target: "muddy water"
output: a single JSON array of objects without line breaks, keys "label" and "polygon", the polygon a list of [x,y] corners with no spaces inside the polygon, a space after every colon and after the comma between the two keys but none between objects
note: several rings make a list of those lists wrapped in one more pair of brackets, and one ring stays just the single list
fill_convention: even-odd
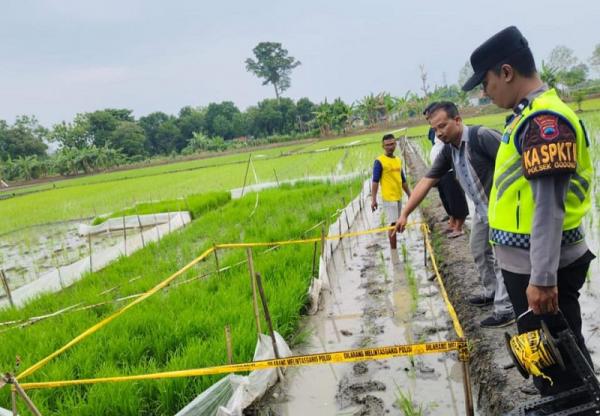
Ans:
[{"label": "muddy water", "polygon": [[[78,234],[79,220],[70,222],[38,226],[12,233],[3,235],[0,239],[0,267],[4,270],[11,289],[15,289],[36,280],[47,272],[66,266],[89,255],[89,242],[87,237],[83,237]],[[91,236],[92,253],[99,252],[123,241],[124,235],[122,231],[113,231]],[[132,239],[140,232],[136,230],[127,230],[128,238]]]},{"label": "muddy water", "polygon": [[[304,328],[311,333],[308,342],[294,353],[308,353],[449,339],[455,339],[436,285],[427,280],[427,272],[423,266],[423,252],[422,237],[419,231],[411,230],[400,239],[407,245],[407,258],[403,260],[402,249],[392,252],[385,234],[365,236],[349,240],[343,240],[328,266],[331,290],[325,290],[321,308],[317,314],[305,319]],[[464,396],[460,368],[454,353],[445,354],[411,358],[405,357],[378,361],[305,367],[288,371],[284,385],[276,391],[267,406],[272,413],[279,415],[367,415],[402,414],[397,402],[400,394],[410,396],[415,407],[422,407],[425,415],[464,415]],[[379,211],[374,214],[362,212],[351,229],[358,230],[380,226]],[[415,303],[407,278],[407,268],[413,269],[419,294]]]}]

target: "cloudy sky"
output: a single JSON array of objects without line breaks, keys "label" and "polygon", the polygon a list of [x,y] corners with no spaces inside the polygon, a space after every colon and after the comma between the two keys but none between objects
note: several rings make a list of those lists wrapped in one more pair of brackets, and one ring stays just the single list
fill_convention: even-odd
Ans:
[{"label": "cloudy sky", "polygon": [[419,91],[419,64],[425,65],[431,85],[456,82],[459,71],[474,48],[489,36],[508,25],[516,24],[529,40],[538,61],[546,57],[555,45],[565,45],[575,50],[578,57],[587,61],[599,39],[600,0],[497,1],[381,0],[357,1],[302,0],[293,2],[280,0],[233,1],[166,0],[3,0],[0,7],[0,118],[12,123],[17,114],[34,114],[46,126],[64,120],[70,121],[76,113],[111,107],[132,109],[137,118],[157,110],[175,114],[185,105],[201,106],[230,99],[242,109],[274,94],[271,86],[265,86],[245,69],[244,61],[259,41],[279,41],[303,64],[292,73],[292,87],[284,94],[295,99],[306,96],[315,101],[340,97],[351,102],[371,92],[387,91],[400,96],[408,90]]}]

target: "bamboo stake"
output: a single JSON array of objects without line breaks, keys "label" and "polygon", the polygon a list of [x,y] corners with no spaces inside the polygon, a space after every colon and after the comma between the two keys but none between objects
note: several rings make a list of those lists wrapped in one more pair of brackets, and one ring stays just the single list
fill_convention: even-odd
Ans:
[{"label": "bamboo stake", "polygon": [[226,325],[225,328],[226,347],[227,349],[227,359],[229,364],[233,364],[233,352],[232,345],[231,330],[230,325]]},{"label": "bamboo stake", "polygon": [[273,168],[274,173],[278,188],[280,185],[277,175],[275,168]]},{"label": "bamboo stake", "polygon": [[474,409],[470,378],[469,371],[468,361],[463,361],[462,364],[463,381],[465,397],[465,410],[467,416],[474,416]]},{"label": "bamboo stake", "polygon": [[244,180],[242,189],[240,197],[243,197],[246,184],[247,178],[248,173],[251,159],[251,152],[248,159],[248,160],[244,177]]},{"label": "bamboo stake", "polygon": [[156,214],[153,214],[154,221],[155,223],[155,227],[157,235],[158,242],[160,242],[161,238],[159,228],[159,224],[158,226]]},{"label": "bamboo stake", "polygon": [[92,246],[91,237],[91,233],[88,233],[88,239],[89,255],[90,273],[93,272],[92,253]]},{"label": "bamboo stake", "polygon": [[17,407],[17,393],[15,389],[11,389],[11,394],[12,410],[13,416],[18,416]]},{"label": "bamboo stake", "polygon": [[318,243],[316,242],[314,242],[313,256],[312,261],[312,271],[311,275],[313,278],[317,276],[315,274],[316,270],[316,266],[317,252],[317,247]]},{"label": "bamboo stake", "polygon": [[256,277],[255,273],[252,253],[252,249],[248,246],[247,253],[248,265],[250,276],[252,290],[253,302],[253,307],[256,325],[258,335],[262,332],[260,322],[259,312],[258,307],[257,294]]},{"label": "bamboo stake", "polygon": [[41,414],[35,405],[31,400],[24,390],[21,387],[15,378],[13,377],[11,382],[16,392],[25,402],[30,411],[36,416],[42,416]]},{"label": "bamboo stake", "polygon": [[275,337],[271,318],[268,307],[267,300],[265,295],[261,277],[260,273],[256,273],[255,276],[258,289],[261,299],[263,307],[263,311],[269,328],[269,332],[271,337],[275,358],[279,359],[280,357],[277,346]]},{"label": "bamboo stake", "polygon": [[127,233],[126,229],[125,216],[123,216],[122,219],[123,224],[124,242],[124,255],[127,256]]},{"label": "bamboo stake", "polygon": [[324,222],[321,228],[321,258],[322,256],[324,261],[325,260],[324,256],[325,252],[325,247],[326,229],[326,225]]},{"label": "bamboo stake", "polygon": [[14,307],[14,303],[9,285],[8,286],[8,281],[6,276],[4,270],[0,269],[0,276],[4,290],[8,298],[11,307]]},{"label": "bamboo stake", "polygon": [[[423,259],[424,263],[424,267],[427,268],[427,260],[428,254],[427,249],[427,245],[424,243],[423,249],[424,249],[424,257]],[[422,225],[423,239],[424,242],[426,241],[427,237],[426,233],[427,233],[425,226],[426,225]]]},{"label": "bamboo stake", "polygon": [[221,277],[221,272],[220,268],[218,255],[217,251],[218,251],[216,246],[217,245],[213,244],[213,251],[215,259],[216,267],[216,271],[219,277]]},{"label": "bamboo stake", "polygon": [[145,248],[145,243],[143,234],[143,230],[141,220],[139,215],[137,212],[137,205],[136,207],[136,214],[138,222],[140,233],[141,240],[143,248]]}]

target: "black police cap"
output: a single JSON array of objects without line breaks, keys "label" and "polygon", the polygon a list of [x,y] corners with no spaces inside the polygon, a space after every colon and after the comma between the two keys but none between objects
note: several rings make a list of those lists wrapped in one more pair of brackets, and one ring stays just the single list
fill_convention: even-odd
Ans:
[{"label": "black police cap", "polygon": [[529,48],[527,40],[515,26],[510,26],[497,33],[482,44],[473,52],[470,58],[471,63],[474,73],[462,87],[463,91],[469,91],[482,82],[487,72],[495,66],[523,49]]}]

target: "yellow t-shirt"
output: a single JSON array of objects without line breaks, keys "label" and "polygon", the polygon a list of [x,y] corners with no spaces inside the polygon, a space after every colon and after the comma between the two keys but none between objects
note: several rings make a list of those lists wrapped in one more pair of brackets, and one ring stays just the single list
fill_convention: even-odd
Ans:
[{"label": "yellow t-shirt", "polygon": [[382,164],[382,172],[380,182],[382,197],[383,201],[401,201],[403,191],[402,186],[402,179],[401,175],[402,165],[401,159],[397,156],[389,157],[384,154],[378,157],[377,160]]}]

